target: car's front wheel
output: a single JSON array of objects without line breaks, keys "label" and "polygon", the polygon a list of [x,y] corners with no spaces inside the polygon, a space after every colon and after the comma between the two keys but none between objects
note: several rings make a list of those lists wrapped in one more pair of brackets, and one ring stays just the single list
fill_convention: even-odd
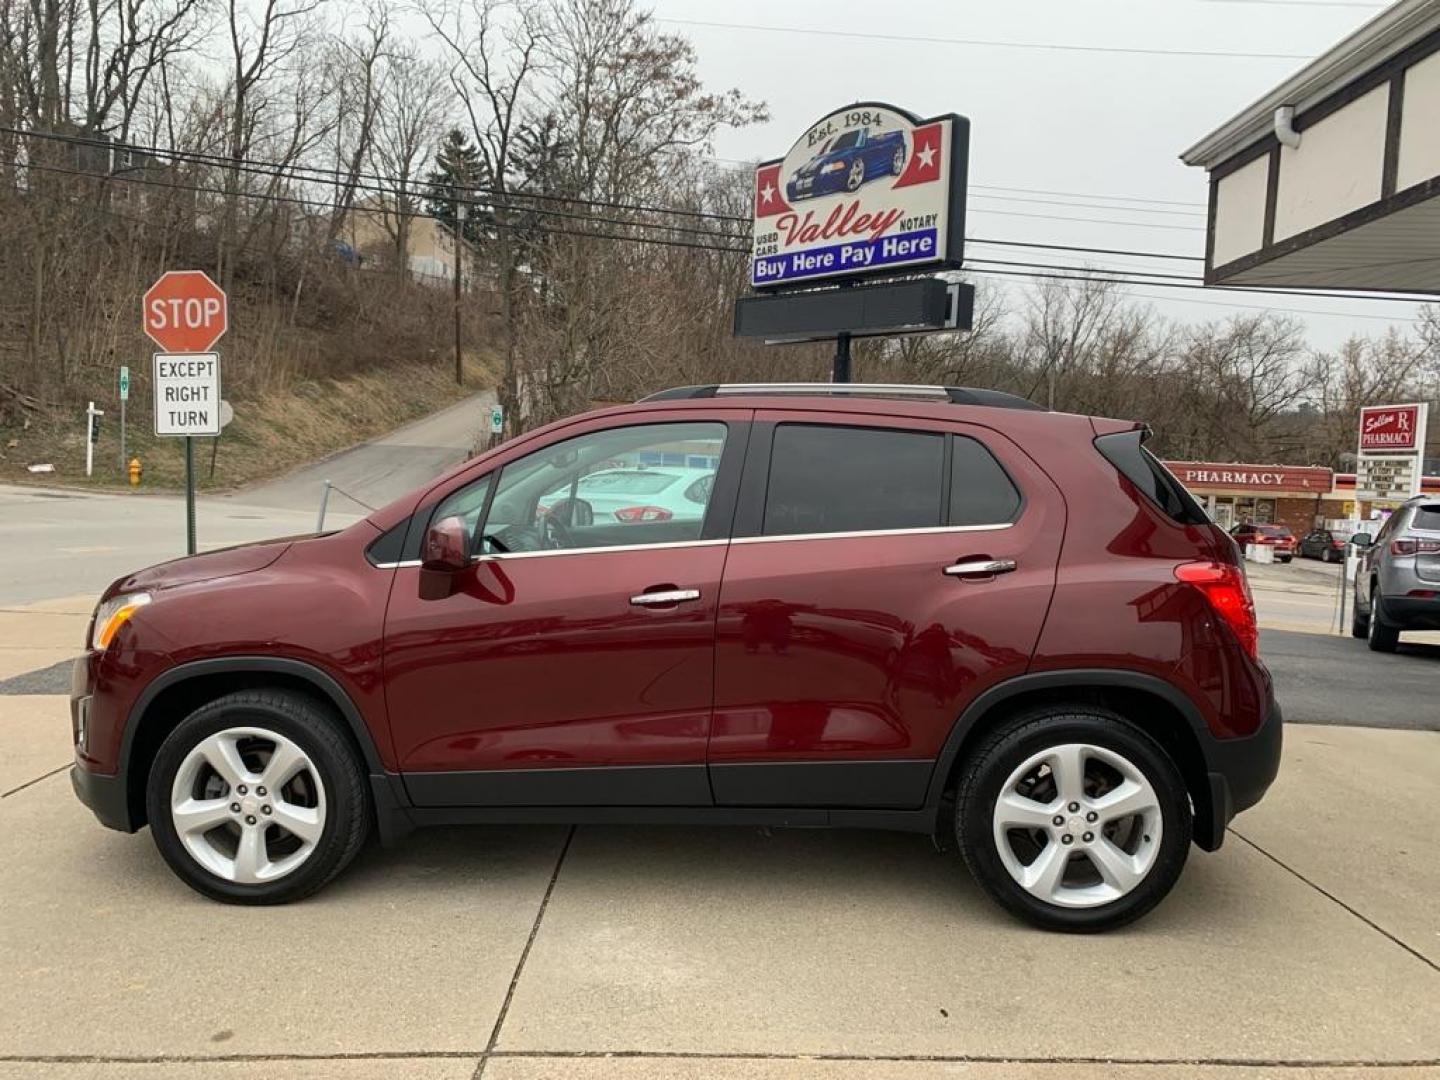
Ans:
[{"label": "car's front wheel", "polygon": [[857,158],[853,163],[846,177],[846,190],[852,192],[857,191],[864,183],[866,178],[864,160]]},{"label": "car's front wheel", "polygon": [[307,697],[279,689],[230,693],[197,709],[173,730],[158,750],[147,784],[147,810],[156,845],[174,872],[195,890],[216,900],[244,904],[275,904],[299,899],[321,888],[352,860],[367,836],[369,821],[364,775],[333,714]]},{"label": "car's front wheel", "polygon": [[1170,891],[1186,861],[1193,827],[1187,789],[1179,772],[1164,750],[1139,728],[1110,710],[1089,706],[1051,706],[1024,714],[989,734],[965,762],[957,794],[956,838],[966,863],[983,888],[1007,910],[1043,928],[1082,932],[1107,930],[1135,920],[1153,908]]}]

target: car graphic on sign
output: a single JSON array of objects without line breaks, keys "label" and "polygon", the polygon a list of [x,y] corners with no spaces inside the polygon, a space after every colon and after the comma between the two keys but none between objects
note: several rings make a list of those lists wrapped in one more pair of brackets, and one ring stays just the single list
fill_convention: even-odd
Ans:
[{"label": "car graphic on sign", "polygon": [[897,130],[875,134],[863,128],[847,131],[823,143],[816,154],[795,171],[786,186],[786,195],[790,202],[840,192],[855,192],[867,182],[883,176],[898,176],[903,170],[907,158],[903,132]]}]

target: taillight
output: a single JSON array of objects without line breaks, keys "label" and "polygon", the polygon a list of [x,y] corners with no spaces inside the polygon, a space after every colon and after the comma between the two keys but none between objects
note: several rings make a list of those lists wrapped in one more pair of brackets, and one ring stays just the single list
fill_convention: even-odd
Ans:
[{"label": "taillight", "polygon": [[1407,555],[1440,553],[1440,540],[1397,539],[1391,541],[1390,550],[1391,555]]},{"label": "taillight", "polygon": [[1211,606],[1233,631],[1245,651],[1253,658],[1258,658],[1258,629],[1254,606],[1246,577],[1240,567],[1214,562],[1191,562],[1177,565],[1173,572],[1178,581],[1195,586],[1202,592]]},{"label": "taillight", "polygon": [[651,505],[642,505],[618,509],[613,513],[620,522],[631,523],[664,521],[672,519],[672,512],[667,508]]}]

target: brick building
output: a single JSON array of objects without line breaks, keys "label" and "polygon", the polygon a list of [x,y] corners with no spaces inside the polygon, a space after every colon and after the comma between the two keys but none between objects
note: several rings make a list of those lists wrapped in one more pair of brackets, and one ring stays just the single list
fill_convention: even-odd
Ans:
[{"label": "brick building", "polygon": [[[1205,507],[1212,519],[1225,528],[1244,522],[1284,525],[1299,537],[1330,520],[1367,517],[1371,508],[1367,502],[1356,508],[1354,473],[1334,473],[1329,468],[1264,464],[1168,461],[1164,464]],[[1422,492],[1440,495],[1440,476],[1423,477]]]}]

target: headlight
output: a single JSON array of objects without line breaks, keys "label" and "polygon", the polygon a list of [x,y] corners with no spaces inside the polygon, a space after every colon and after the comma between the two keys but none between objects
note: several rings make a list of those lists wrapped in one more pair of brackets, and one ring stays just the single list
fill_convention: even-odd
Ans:
[{"label": "headlight", "polygon": [[834,161],[824,166],[821,171],[824,172],[830,172],[841,171],[845,168],[845,164],[840,161]]},{"label": "headlight", "polygon": [[92,629],[90,645],[91,650],[105,650],[120,627],[140,608],[151,602],[151,596],[147,592],[118,595],[100,604],[95,613]]}]

